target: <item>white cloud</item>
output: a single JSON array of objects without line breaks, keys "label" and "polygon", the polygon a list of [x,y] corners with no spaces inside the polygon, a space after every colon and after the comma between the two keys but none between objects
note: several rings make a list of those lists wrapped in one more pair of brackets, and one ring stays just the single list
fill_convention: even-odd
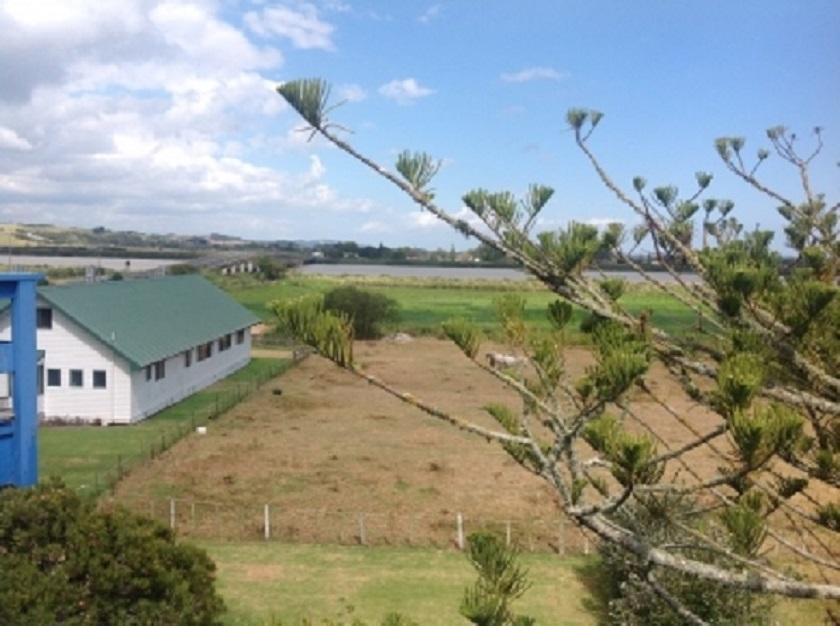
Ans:
[{"label": "white cloud", "polygon": [[[450,229],[451,227],[431,213],[425,210],[421,209],[407,214],[407,221],[410,228],[418,230],[443,229]],[[487,231],[482,221],[469,209],[465,205],[452,215],[457,220],[462,220],[466,222],[475,229]]]},{"label": "white cloud", "polygon": [[[222,18],[223,3],[207,0],[178,3],[167,0],[0,0],[0,111],[0,214],[11,219],[157,231],[202,232],[213,230],[261,238],[309,234],[321,227],[313,213],[369,213],[374,206],[368,199],[344,197],[329,184],[324,164],[316,152],[325,148],[316,141],[306,145],[304,133],[277,136],[275,117],[282,128],[298,122],[263,73],[279,68],[283,57],[277,49],[251,41],[245,32]],[[301,162],[300,153],[309,154],[309,163]]]},{"label": "white cloud", "polygon": [[612,217],[592,217],[581,220],[582,223],[594,226],[600,229],[602,229],[614,223],[622,224],[626,223],[626,220]]},{"label": "white cloud", "polygon": [[553,68],[549,67],[539,67],[533,67],[525,68],[519,71],[510,73],[502,73],[500,77],[503,82],[518,83],[527,82],[537,80],[549,80],[560,81],[569,75],[564,72],[560,72]]},{"label": "white cloud", "polygon": [[402,105],[410,104],[420,98],[428,96],[436,92],[433,90],[418,83],[416,79],[412,78],[408,78],[401,80],[394,80],[381,86],[378,91],[381,95]]},{"label": "white cloud", "polygon": [[315,49],[334,50],[334,45],[332,39],[332,35],[335,30],[334,26],[320,19],[317,8],[313,4],[304,3],[299,5],[297,10],[281,5],[264,8],[260,13],[252,11],[247,13],[244,18],[245,22],[252,31],[263,37],[278,36],[290,39],[295,47],[303,49]]},{"label": "white cloud", "polygon": [[427,24],[436,18],[440,16],[442,7],[440,4],[433,4],[426,9],[417,19],[422,23]]},{"label": "white cloud", "polygon": [[338,88],[336,89],[339,99],[349,102],[359,102],[367,98],[367,93],[360,85],[354,84],[347,84],[336,87]]},{"label": "white cloud", "polygon": [[20,136],[12,129],[0,126],[0,150],[9,150],[24,151],[31,150],[33,146],[28,140]]},{"label": "white cloud", "polygon": [[364,223],[358,230],[361,233],[387,233],[392,232],[392,228],[384,222],[377,220],[371,220]]},{"label": "white cloud", "polygon": [[429,212],[422,209],[409,213],[407,217],[410,228],[421,229],[430,229],[446,225],[435,216]]}]

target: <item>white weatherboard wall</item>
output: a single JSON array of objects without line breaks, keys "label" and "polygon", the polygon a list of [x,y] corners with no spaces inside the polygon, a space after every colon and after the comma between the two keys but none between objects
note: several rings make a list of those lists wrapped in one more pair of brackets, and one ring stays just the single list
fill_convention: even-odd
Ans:
[{"label": "white weatherboard wall", "polygon": [[[251,345],[251,329],[244,329],[244,342],[236,344],[236,330],[231,333],[231,348],[220,353],[217,336],[212,339],[212,357],[198,362],[196,346],[192,348],[192,365],[185,368],[184,352],[180,352],[166,359],[165,378],[146,380],[145,368],[132,369],[126,360],[48,303],[39,300],[38,306],[52,308],[52,329],[37,329],[37,348],[44,351],[44,395],[39,398],[39,408],[47,419],[77,420],[107,423],[131,423],[147,417],[244,367],[250,361]],[[0,317],[0,339],[10,339],[10,315],[6,311]],[[47,386],[47,369],[61,369],[61,387]],[[81,369],[83,373],[83,387],[69,387],[70,369]],[[106,387],[100,390],[93,387],[93,370],[104,370],[106,374]],[[6,381],[0,381],[0,390],[7,388]]]},{"label": "white weatherboard wall", "polygon": [[[52,329],[37,329],[37,349],[44,351],[44,395],[39,404],[46,418],[92,421],[97,420],[108,423],[128,423],[131,419],[131,378],[128,363],[121,357],[115,354],[105,345],[60,312],[39,299],[38,306],[48,307],[53,309]],[[50,387],[46,385],[47,369],[61,369],[61,387]],[[0,339],[10,339],[10,316],[6,311],[0,320]],[[83,387],[70,387],[70,369],[79,369],[83,371]],[[93,370],[102,370],[106,372],[106,388],[93,388]]]},{"label": "white weatherboard wall", "polygon": [[132,397],[131,404],[132,421],[142,419],[182,399],[245,366],[250,361],[251,345],[250,329],[244,329],[244,340],[242,344],[236,344],[236,332],[232,332],[232,344],[228,350],[220,352],[218,348],[218,338],[213,339],[212,357],[198,362],[196,346],[192,348],[192,363],[190,367],[185,367],[185,360],[183,351],[165,360],[165,378],[155,381],[153,371],[151,379],[147,381],[145,368],[132,371],[131,376]]}]

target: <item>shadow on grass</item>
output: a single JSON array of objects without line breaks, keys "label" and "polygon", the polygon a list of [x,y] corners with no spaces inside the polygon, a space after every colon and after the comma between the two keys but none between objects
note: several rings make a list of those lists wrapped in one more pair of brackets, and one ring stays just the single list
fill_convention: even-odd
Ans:
[{"label": "shadow on grass", "polygon": [[582,599],[581,604],[586,611],[595,618],[600,626],[606,626],[610,624],[608,612],[608,606],[611,594],[611,582],[603,567],[602,562],[599,557],[595,556],[586,559],[573,566],[573,572],[589,593]]}]

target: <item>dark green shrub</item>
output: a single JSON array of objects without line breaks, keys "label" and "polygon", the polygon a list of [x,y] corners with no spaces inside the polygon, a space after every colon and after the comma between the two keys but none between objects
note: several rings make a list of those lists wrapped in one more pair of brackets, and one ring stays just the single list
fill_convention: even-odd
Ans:
[{"label": "dark green shrub", "polygon": [[285,276],[286,270],[285,266],[275,259],[269,256],[262,256],[257,259],[256,263],[259,269],[259,275],[263,280],[272,281],[281,279]]},{"label": "dark green shrub", "polygon": [[198,267],[189,263],[177,263],[171,265],[166,268],[166,273],[169,275],[186,275],[198,273],[199,271]]},{"label": "dark green shrub", "polygon": [[215,625],[225,606],[214,588],[214,564],[202,550],[189,545],[176,543],[172,532],[157,523],[122,509],[98,512],[92,502],[84,501],[74,492],[56,481],[28,489],[7,489],[0,492],[0,624],[33,626],[53,624],[158,624]]},{"label": "dark green shrub", "polygon": [[381,324],[395,322],[399,317],[397,301],[384,295],[362,290],[354,286],[341,286],[331,290],[324,296],[324,310],[345,313],[352,321],[355,337],[361,339],[374,339],[381,336]]},{"label": "dark green shrub", "polygon": [[[686,621],[676,613],[645,583],[648,567],[641,559],[606,541],[600,547],[599,580],[604,583],[611,623],[624,626],[682,626]],[[655,571],[656,581],[684,606],[708,624],[739,626],[763,626],[771,623],[772,597],[754,594],[658,567]],[[685,515],[691,508],[689,501],[677,498],[664,498],[657,501],[649,500],[646,506],[637,502],[623,506],[616,515],[621,522],[647,538],[651,545],[665,544],[691,546],[697,543],[690,534],[671,523],[669,519],[679,518],[683,524],[687,524]],[[723,566],[733,566],[731,562],[711,551],[694,548],[682,551],[686,557]],[[711,528],[703,528],[704,532],[709,533]]]}]

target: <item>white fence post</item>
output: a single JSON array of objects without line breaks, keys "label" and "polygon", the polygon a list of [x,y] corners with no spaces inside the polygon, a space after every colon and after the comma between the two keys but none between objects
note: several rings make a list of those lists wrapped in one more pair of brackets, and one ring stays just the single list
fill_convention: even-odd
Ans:
[{"label": "white fence post", "polygon": [[270,505],[265,503],[264,508],[264,536],[265,540],[269,540],[271,536],[270,523]]},{"label": "white fence post", "polygon": [[360,513],[358,518],[359,524],[359,537],[361,545],[366,545],[367,543],[365,523],[365,518],[364,513]]},{"label": "white fence post", "polygon": [[508,519],[508,521],[506,521],[506,546],[510,548],[511,542],[511,523]]},{"label": "white fence post", "polygon": [[169,515],[169,521],[170,529],[175,529],[176,519],[176,501],[174,498],[170,498]]},{"label": "white fence post", "polygon": [[463,517],[461,513],[459,512],[456,519],[457,523],[457,544],[459,549],[462,550],[464,549],[464,536]]},{"label": "white fence post", "polygon": [[561,514],[559,523],[558,546],[558,551],[559,555],[564,556],[566,551],[565,546],[565,529],[566,531],[565,517]]}]

